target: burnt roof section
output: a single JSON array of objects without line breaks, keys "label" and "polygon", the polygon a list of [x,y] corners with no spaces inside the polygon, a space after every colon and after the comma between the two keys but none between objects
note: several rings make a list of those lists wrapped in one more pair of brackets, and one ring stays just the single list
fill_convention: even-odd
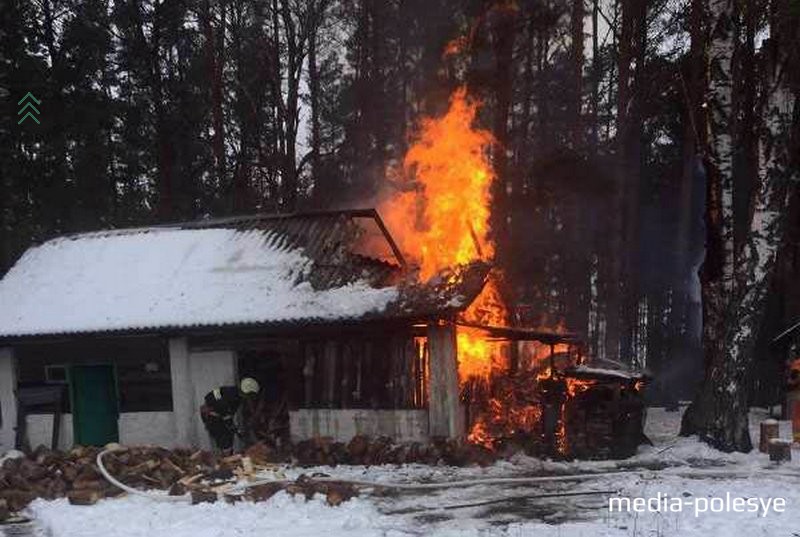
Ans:
[{"label": "burnt roof section", "polygon": [[[6,326],[0,323],[0,340],[37,339],[71,334],[94,335],[107,334],[186,333],[223,329],[228,330],[269,328],[280,331],[366,321],[415,323],[444,318],[451,319],[475,300],[486,282],[491,266],[482,261],[446,270],[422,284],[413,270],[405,270],[405,260],[374,209],[251,216],[196,221],[134,229],[110,230],[64,236],[31,248],[0,283],[9,297]],[[261,256],[274,255],[290,260],[297,250],[312,264],[305,268],[288,266],[281,268],[295,284],[300,299],[308,298],[309,283],[327,307],[287,311],[250,280],[239,279],[259,268]],[[126,271],[136,270],[140,259],[146,259],[154,279],[161,279],[167,287],[148,285],[134,292],[129,298],[117,288],[127,280]],[[54,308],[41,309],[44,298],[30,295],[31,285],[50,294],[48,300],[64,298],[64,311],[85,310],[93,316],[91,323],[63,322],[73,317]],[[234,232],[226,242],[205,241],[205,236],[193,235],[172,248],[167,233],[215,230]],[[117,255],[115,248],[101,259],[91,245],[106,244],[116,248],[123,240],[128,256],[103,264]],[[191,289],[207,289],[224,303],[225,309],[205,306],[207,300],[196,299]],[[231,250],[247,246],[258,260],[237,261]],[[338,308],[335,303],[344,287],[355,306]],[[101,305],[111,295],[115,304],[131,299],[131,309]],[[253,302],[275,304],[269,316],[259,313]],[[92,253],[90,267],[103,272],[88,276],[81,267],[88,268],[87,245]],[[234,264],[224,267],[207,257],[213,252]],[[196,280],[183,292],[187,278],[207,278],[214,281]],[[155,314],[165,304],[171,308],[169,316]],[[386,255],[375,255],[374,245],[383,245]],[[169,246],[166,259],[156,252]],[[61,263],[62,255],[72,255],[68,264]],[[239,241],[239,247],[228,246],[231,241]],[[21,329],[18,319],[27,319]]]},{"label": "burnt roof section", "polygon": [[[279,248],[301,248],[315,263],[308,280],[315,289],[325,289],[341,286],[356,280],[365,280],[375,285],[391,283],[406,266],[406,261],[376,210],[372,208],[343,210],[302,212],[283,214],[260,214],[201,220],[177,225],[183,229],[233,228],[243,231],[255,230],[272,232]],[[385,241],[385,252],[380,251],[379,240]]]},{"label": "burnt roof section", "polygon": [[398,298],[387,306],[386,310],[377,315],[404,318],[413,318],[421,320],[453,316],[467,308],[477,297],[485,286],[491,270],[491,265],[482,261],[476,261],[465,265],[453,267],[441,271],[425,283],[421,283],[411,276],[398,286]]}]

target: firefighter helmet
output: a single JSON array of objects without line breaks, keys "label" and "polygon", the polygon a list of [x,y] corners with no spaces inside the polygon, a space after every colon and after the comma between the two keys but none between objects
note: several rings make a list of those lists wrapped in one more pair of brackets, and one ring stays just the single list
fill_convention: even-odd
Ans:
[{"label": "firefighter helmet", "polygon": [[241,380],[240,385],[240,390],[242,393],[247,395],[252,394],[254,395],[258,393],[260,389],[258,382],[254,378],[246,377]]}]

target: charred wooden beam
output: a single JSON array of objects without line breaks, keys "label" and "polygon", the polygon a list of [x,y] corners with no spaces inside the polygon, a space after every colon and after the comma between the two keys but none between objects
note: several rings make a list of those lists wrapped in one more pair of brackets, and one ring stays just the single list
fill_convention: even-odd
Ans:
[{"label": "charred wooden beam", "polygon": [[573,333],[560,333],[537,329],[503,326],[495,326],[458,320],[457,325],[479,330],[483,332],[487,337],[498,340],[519,341],[538,341],[548,345],[563,344],[576,344],[580,342],[579,337]]}]

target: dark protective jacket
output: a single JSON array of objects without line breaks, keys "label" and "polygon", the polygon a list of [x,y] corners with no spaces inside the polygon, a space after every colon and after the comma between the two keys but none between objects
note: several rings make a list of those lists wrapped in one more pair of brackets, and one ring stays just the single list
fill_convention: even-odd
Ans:
[{"label": "dark protective jacket", "polygon": [[238,388],[233,386],[225,386],[214,389],[205,396],[205,404],[210,410],[222,417],[231,417],[235,415],[241,403],[241,396]]}]

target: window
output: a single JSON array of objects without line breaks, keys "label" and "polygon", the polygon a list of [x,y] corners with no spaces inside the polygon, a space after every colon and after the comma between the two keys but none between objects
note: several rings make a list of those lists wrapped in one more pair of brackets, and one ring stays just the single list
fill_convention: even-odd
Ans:
[{"label": "window", "polygon": [[57,365],[45,365],[45,380],[50,383],[67,383],[67,366],[61,364]]}]

